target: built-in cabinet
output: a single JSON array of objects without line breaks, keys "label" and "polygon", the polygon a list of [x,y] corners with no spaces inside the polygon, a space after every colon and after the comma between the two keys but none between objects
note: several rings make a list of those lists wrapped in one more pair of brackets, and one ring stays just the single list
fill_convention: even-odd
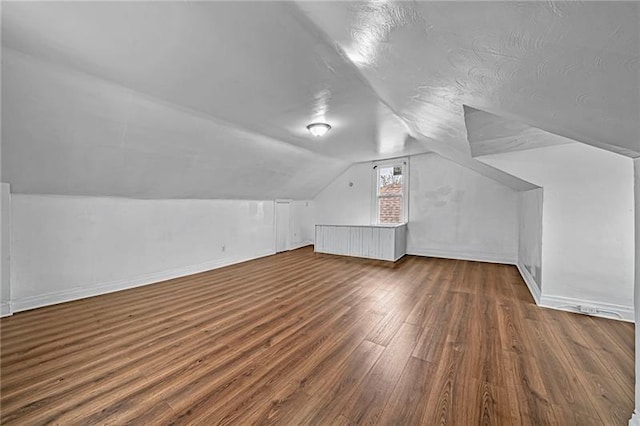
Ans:
[{"label": "built-in cabinet", "polygon": [[315,252],[325,253],[394,261],[398,260],[406,254],[406,224],[396,224],[392,225],[316,225],[315,232]]}]

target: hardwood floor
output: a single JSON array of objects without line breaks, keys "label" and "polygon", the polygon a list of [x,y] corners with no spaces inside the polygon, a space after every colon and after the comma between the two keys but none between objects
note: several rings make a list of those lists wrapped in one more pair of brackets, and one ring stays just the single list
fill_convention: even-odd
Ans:
[{"label": "hardwood floor", "polygon": [[634,357],[634,325],[536,307],[514,266],[408,256],[395,264],[316,254],[306,248],[171,281],[21,313],[1,320],[1,419],[4,424],[316,424],[476,425],[489,424],[626,425],[633,409]]}]

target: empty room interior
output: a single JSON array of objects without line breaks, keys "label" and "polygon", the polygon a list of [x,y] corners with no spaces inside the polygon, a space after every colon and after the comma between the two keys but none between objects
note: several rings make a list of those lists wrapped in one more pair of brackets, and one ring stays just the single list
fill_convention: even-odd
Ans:
[{"label": "empty room interior", "polygon": [[1,3],[0,423],[9,425],[198,424],[360,425],[640,425],[640,386],[636,385],[638,333],[634,327],[640,301],[640,2],[502,1],[355,1],[6,2]]}]

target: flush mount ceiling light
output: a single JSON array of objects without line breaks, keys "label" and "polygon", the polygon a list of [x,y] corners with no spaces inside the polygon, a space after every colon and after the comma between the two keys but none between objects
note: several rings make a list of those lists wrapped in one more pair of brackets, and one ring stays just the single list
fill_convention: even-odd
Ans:
[{"label": "flush mount ceiling light", "polygon": [[330,124],[325,123],[321,123],[317,122],[319,123],[313,123],[308,125],[307,128],[310,133],[314,136],[316,137],[320,137],[326,134],[331,128]]}]

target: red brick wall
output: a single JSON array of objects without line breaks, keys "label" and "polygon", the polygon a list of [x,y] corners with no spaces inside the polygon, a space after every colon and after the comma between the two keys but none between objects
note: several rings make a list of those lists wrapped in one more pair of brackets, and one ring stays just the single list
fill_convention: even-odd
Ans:
[{"label": "red brick wall", "polygon": [[398,223],[403,221],[403,216],[402,212],[403,204],[401,194],[402,196],[402,184],[400,183],[386,185],[380,188],[380,195],[400,195],[396,197],[387,197],[379,199],[379,223]]}]

